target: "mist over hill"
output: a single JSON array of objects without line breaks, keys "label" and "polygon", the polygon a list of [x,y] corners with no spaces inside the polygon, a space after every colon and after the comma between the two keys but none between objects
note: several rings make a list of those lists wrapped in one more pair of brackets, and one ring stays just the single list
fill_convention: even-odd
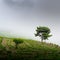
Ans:
[{"label": "mist over hill", "polygon": [[60,1],[58,0],[54,1],[56,0],[0,0],[0,30],[9,31],[12,33],[16,33],[21,35],[22,37],[22,35],[26,37],[31,38],[35,40],[36,38],[36,40],[40,40],[41,39],[37,37],[37,38],[34,36],[35,30],[37,26],[46,26],[50,28],[51,29],[51,33],[53,36],[46,42],[52,42],[60,45],[60,36],[59,38],[60,32],[60,27],[59,29],[60,23]]}]

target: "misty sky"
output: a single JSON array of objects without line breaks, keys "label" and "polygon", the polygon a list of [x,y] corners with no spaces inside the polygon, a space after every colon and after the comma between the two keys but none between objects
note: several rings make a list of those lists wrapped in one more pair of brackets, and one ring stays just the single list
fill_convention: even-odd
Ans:
[{"label": "misty sky", "polygon": [[53,0],[0,0],[0,30],[5,31],[11,32],[12,33],[16,33],[20,35],[21,36],[22,36],[34,39],[38,39],[39,41],[39,38],[34,36],[35,30],[37,26],[47,26],[51,29],[51,33],[53,36],[49,39],[50,40],[46,42],[48,42],[57,43],[55,44],[60,44],[60,36],[59,38],[60,32],[60,27],[59,29],[60,23],[60,1],[56,0],[57,1]]}]

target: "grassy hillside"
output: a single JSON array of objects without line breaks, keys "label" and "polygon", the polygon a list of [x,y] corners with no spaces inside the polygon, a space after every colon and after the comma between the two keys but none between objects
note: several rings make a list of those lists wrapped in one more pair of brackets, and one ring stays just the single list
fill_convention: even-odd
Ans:
[{"label": "grassy hillside", "polygon": [[18,38],[10,38],[0,37],[0,60],[4,60],[2,59],[7,60],[55,60],[53,59],[58,60],[60,60],[60,47],[57,45],[49,43],[44,43],[46,42],[42,43],[41,42],[28,39],[23,39],[19,38],[19,40],[23,40],[23,43],[17,45],[19,46],[16,48],[15,47],[16,45],[13,40]]}]

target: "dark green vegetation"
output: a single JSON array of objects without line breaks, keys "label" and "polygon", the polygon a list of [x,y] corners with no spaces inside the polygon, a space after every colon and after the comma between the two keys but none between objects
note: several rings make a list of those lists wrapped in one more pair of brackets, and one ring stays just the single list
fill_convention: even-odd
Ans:
[{"label": "dark green vegetation", "polygon": [[14,41],[16,45],[16,49],[17,49],[19,44],[23,43],[23,40],[21,39],[15,38],[14,40],[13,38],[13,43]]},{"label": "dark green vegetation", "polygon": [[44,27],[40,26],[38,27],[37,27],[35,36],[37,36],[41,37],[41,41],[42,43],[44,39],[45,40],[52,36],[51,34],[50,36],[50,32],[51,32],[49,28],[47,27],[46,27],[42,26]]},{"label": "dark green vegetation", "polygon": [[[28,39],[23,39],[19,38],[21,39],[13,38],[8,38],[0,37],[0,60],[60,60],[60,47],[57,45],[49,43],[41,42]],[[13,41],[17,41],[15,40],[20,40],[20,43],[19,41],[17,42],[18,44],[17,48],[14,47],[16,47],[16,43]]]}]

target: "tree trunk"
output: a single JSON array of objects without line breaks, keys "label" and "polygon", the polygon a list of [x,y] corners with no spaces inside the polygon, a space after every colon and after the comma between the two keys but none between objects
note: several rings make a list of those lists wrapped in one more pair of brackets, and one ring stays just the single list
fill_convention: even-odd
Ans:
[{"label": "tree trunk", "polygon": [[18,44],[17,43],[15,48],[17,49],[18,48]]},{"label": "tree trunk", "polygon": [[43,42],[43,36],[41,36],[41,42]]}]

